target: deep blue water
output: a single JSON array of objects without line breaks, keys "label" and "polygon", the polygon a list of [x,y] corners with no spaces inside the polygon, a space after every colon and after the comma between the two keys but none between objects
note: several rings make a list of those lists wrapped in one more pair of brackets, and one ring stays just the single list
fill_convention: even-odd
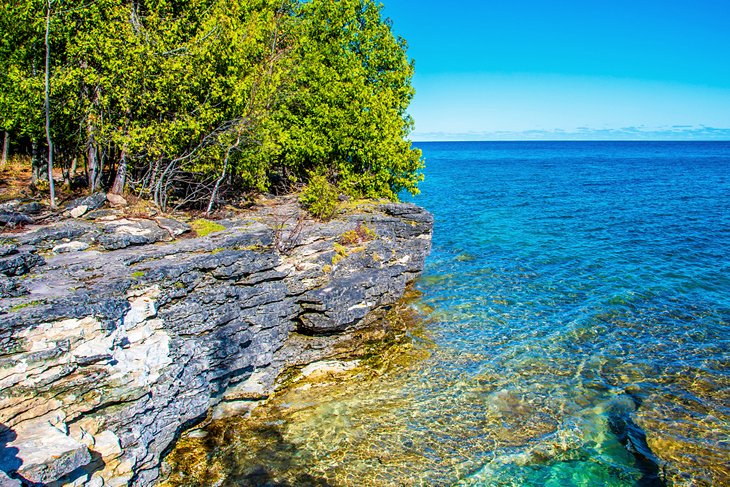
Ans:
[{"label": "deep blue water", "polygon": [[[421,386],[420,394],[442,395],[454,410],[452,421],[462,421],[465,447],[473,443],[470,466],[458,477],[464,485],[659,485],[661,481],[678,484],[730,485],[730,361],[730,142],[456,142],[418,144],[427,160],[422,194],[411,199],[435,214],[433,249],[419,287],[425,304],[433,308],[429,329],[438,350],[428,370],[448,379]],[[495,434],[494,449],[484,448],[483,435]],[[462,357],[451,363],[444,357]]]}]

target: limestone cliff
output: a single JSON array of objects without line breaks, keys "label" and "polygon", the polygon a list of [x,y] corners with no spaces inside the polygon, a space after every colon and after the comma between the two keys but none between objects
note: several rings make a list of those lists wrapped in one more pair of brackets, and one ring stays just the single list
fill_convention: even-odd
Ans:
[{"label": "limestone cliff", "polygon": [[182,431],[206,418],[246,411],[273,391],[277,376],[288,367],[310,363],[325,358],[338,338],[373,321],[374,312],[394,304],[421,269],[430,247],[432,217],[412,204],[368,204],[325,224],[304,219],[293,201],[283,204],[260,205],[257,209],[222,222],[224,229],[204,237],[184,238],[187,227],[173,220],[132,218],[121,219],[109,210],[100,210],[86,220],[71,220],[20,234],[0,236],[0,407],[0,485],[37,484],[64,485],[153,485],[158,477],[161,458]]}]

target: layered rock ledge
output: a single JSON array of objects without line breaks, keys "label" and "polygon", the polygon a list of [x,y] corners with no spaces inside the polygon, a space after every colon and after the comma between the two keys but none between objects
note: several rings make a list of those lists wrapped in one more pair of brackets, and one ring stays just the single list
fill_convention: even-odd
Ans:
[{"label": "layered rock ledge", "polygon": [[309,364],[326,358],[340,338],[371,323],[380,312],[397,302],[410,282],[420,273],[431,243],[432,216],[411,204],[367,204],[324,224],[305,219],[293,200],[262,205],[248,213],[220,222],[225,228],[204,237],[183,238],[189,227],[173,220],[136,218],[121,220],[112,213],[98,214],[97,219],[71,220],[0,239],[0,485],[153,485],[159,477],[161,460],[180,433],[203,420],[248,411],[274,391],[277,377],[289,367]]}]

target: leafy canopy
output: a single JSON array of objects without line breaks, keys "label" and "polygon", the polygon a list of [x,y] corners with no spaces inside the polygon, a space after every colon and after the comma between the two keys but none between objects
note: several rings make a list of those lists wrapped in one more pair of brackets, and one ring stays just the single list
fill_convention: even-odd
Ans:
[{"label": "leafy canopy", "polygon": [[406,111],[414,93],[411,83],[414,67],[406,52],[406,41],[393,35],[391,23],[382,17],[382,6],[372,0],[246,0],[234,3],[227,0],[55,0],[11,0],[0,5],[0,129],[10,133],[22,148],[32,142],[43,145],[43,32],[46,9],[50,4],[52,20],[50,28],[51,123],[59,162],[67,167],[74,158],[98,165],[104,173],[103,185],[123,176],[127,189],[151,197],[163,207],[169,202],[211,207],[236,194],[252,191],[291,189],[311,181],[320,188],[331,186],[351,196],[396,198],[400,191],[416,192],[423,165],[421,154],[407,139],[414,123]]}]

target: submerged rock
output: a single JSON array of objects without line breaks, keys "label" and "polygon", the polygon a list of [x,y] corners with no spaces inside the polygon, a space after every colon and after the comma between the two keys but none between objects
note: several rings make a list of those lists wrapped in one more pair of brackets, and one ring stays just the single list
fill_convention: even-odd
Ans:
[{"label": "submerged rock", "polygon": [[[289,367],[318,362],[333,354],[346,335],[370,324],[379,311],[397,302],[407,283],[420,272],[430,247],[432,217],[422,209],[405,204],[376,206],[364,214],[347,215],[327,223],[300,220],[294,213],[282,229],[282,217],[271,206],[225,222],[225,229],[212,235],[150,246],[188,231],[187,225],[170,219],[133,219],[94,223],[75,220],[18,235],[4,258],[41,259],[23,248],[29,245],[58,251],[72,246],[80,250],[47,256],[45,265],[35,262],[34,274],[23,277],[22,285],[28,294],[6,293],[0,302],[0,422],[14,438],[5,442],[13,453],[0,467],[6,473],[45,483],[73,479],[74,485],[153,485],[158,478],[161,458],[181,432],[208,418],[246,412],[270,395],[278,376]],[[341,235],[364,223],[375,233],[372,240],[348,247],[338,244]],[[333,373],[351,367],[323,362],[306,370],[311,373]],[[82,245],[98,242],[107,251],[81,250]]]},{"label": "submerged rock", "polygon": [[22,485],[19,480],[9,478],[3,471],[0,471],[0,487],[22,487]]}]

